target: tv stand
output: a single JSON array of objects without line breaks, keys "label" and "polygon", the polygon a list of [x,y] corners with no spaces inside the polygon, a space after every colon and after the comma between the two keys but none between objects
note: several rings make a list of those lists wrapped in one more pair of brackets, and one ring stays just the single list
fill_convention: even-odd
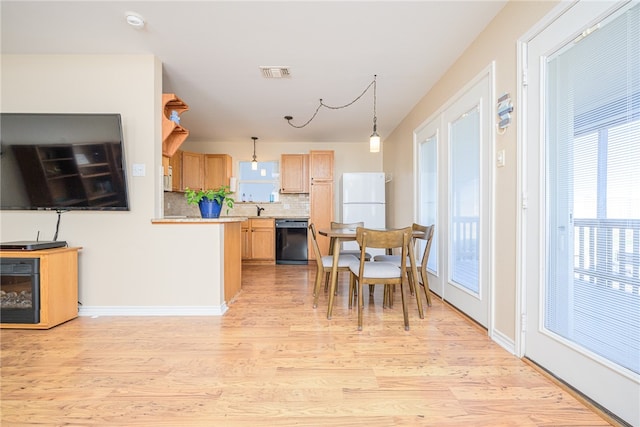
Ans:
[{"label": "tv stand", "polygon": [[48,329],[72,319],[78,317],[78,252],[80,247],[46,249],[29,251],[21,250],[0,250],[0,258],[39,258],[39,283],[40,309],[39,322],[35,324],[29,323],[0,323],[0,328],[29,329]]}]

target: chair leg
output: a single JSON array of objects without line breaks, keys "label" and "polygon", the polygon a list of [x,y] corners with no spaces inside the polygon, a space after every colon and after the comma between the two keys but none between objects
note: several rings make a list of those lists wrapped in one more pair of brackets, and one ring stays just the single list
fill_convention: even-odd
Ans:
[{"label": "chair leg", "polygon": [[324,292],[328,292],[329,286],[330,277],[330,273],[327,272],[326,274],[325,283]]},{"label": "chair leg", "polygon": [[358,331],[362,331],[363,327],[362,325],[363,323],[363,310],[364,304],[363,300],[362,283],[359,279],[358,282]]},{"label": "chair leg", "polygon": [[[415,290],[415,286],[419,286],[419,278],[418,280],[418,284],[414,284],[413,276],[411,273],[411,271],[407,271],[407,278],[413,292],[411,294],[416,297],[416,301],[418,308],[419,317],[422,319],[424,318],[424,315],[420,293]],[[420,274],[420,272],[417,273]]]},{"label": "chair leg", "polygon": [[416,289],[415,290],[416,286],[414,283],[413,278],[410,270],[411,269],[407,270],[407,276],[410,288],[410,291],[412,296],[415,295]]},{"label": "chair leg", "polygon": [[393,307],[393,303],[394,297],[393,295],[395,291],[395,286],[386,284],[384,285],[383,304],[383,308],[391,308]]},{"label": "chair leg", "polygon": [[317,271],[316,275],[316,279],[315,280],[313,296],[314,296],[313,307],[313,308],[317,308],[320,287],[322,280],[322,272]]},{"label": "chair leg", "polygon": [[349,284],[348,309],[352,309],[355,298],[354,291],[355,293],[355,276],[351,273],[350,272]]},{"label": "chair leg", "polygon": [[426,297],[427,303],[427,304],[430,308],[432,306],[428,278],[426,277],[422,277],[422,279],[423,289]]},{"label": "chair leg", "polygon": [[404,287],[402,283],[400,285],[400,290],[403,308],[404,321],[405,331],[409,331],[409,321],[407,307],[405,299],[404,291]]}]

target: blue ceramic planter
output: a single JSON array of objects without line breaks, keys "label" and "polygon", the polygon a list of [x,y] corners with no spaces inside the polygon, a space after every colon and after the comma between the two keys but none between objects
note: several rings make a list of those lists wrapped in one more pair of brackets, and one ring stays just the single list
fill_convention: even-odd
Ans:
[{"label": "blue ceramic planter", "polygon": [[199,202],[199,206],[202,218],[219,218],[222,206],[221,204],[216,202],[215,200],[204,199]]}]

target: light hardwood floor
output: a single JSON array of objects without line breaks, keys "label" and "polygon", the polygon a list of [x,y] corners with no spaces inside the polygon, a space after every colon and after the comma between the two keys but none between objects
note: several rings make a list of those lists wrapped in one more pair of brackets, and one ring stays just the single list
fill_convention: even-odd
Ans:
[{"label": "light hardwood floor", "polygon": [[410,300],[410,331],[404,331],[401,303],[398,295],[393,309],[381,309],[381,287],[372,303],[365,293],[364,331],[357,332],[357,311],[346,308],[346,275],[342,275],[332,320],[326,320],[327,294],[322,294],[318,309],[312,309],[312,291],[315,268],[302,266],[248,266],[243,269],[243,290],[223,317],[82,317],[48,330],[1,330],[1,425],[138,426],[598,426],[611,425],[544,376],[488,339],[485,332],[436,298],[422,320],[418,318],[415,300]]}]

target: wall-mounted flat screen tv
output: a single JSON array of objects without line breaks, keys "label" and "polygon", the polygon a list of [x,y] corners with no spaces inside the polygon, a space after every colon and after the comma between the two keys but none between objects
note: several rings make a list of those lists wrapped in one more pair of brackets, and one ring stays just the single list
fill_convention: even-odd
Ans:
[{"label": "wall-mounted flat screen tv", "polygon": [[0,113],[0,210],[129,210],[121,114],[62,114]]}]

